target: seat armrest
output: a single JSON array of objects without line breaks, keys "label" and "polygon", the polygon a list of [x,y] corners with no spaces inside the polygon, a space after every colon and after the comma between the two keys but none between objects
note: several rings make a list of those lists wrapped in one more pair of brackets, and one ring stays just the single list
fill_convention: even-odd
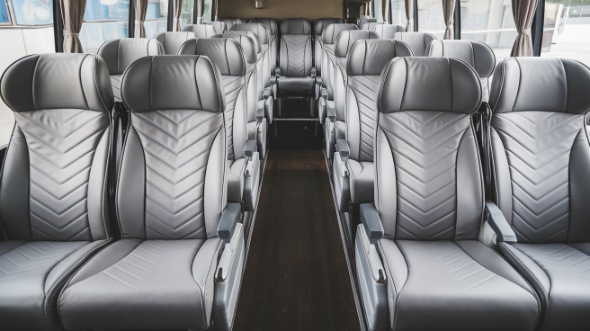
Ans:
[{"label": "seat armrest", "polygon": [[277,68],[275,68],[274,76],[278,79],[278,76],[279,78],[282,74],[281,70],[278,66]]},{"label": "seat armrest", "polygon": [[244,154],[248,160],[252,160],[252,159],[254,155],[257,151],[257,141],[253,139],[249,139],[251,140],[247,140],[244,146],[243,153],[244,151]]},{"label": "seat armrest", "polygon": [[340,158],[343,162],[347,162],[349,157],[350,157],[350,149],[345,139],[337,139],[336,146],[336,152],[339,154]]},{"label": "seat armrest", "polygon": [[516,243],[517,239],[516,235],[514,231],[510,225],[497,205],[493,202],[488,200],[485,205],[485,217],[487,221],[496,234],[498,238],[501,242],[512,243]]},{"label": "seat armrest", "polygon": [[371,243],[374,244],[384,237],[384,230],[380,218],[379,214],[374,204],[370,203],[360,204],[360,211],[361,221],[368,237]]},{"label": "seat armrest", "polygon": [[241,207],[239,203],[228,203],[222,214],[218,227],[217,233],[219,238],[228,243],[231,239],[241,216]]},{"label": "seat armrest", "polygon": [[263,120],[265,117],[265,102],[263,101],[258,101],[258,103],[256,113],[255,115],[257,124],[261,124]]},{"label": "seat armrest", "polygon": [[332,122],[334,122],[336,119],[336,112],[333,101],[326,101],[326,115],[328,119]]},{"label": "seat armrest", "polygon": [[312,67],[311,70],[311,77],[316,78],[317,76],[317,69],[314,67]]},{"label": "seat armrest", "polygon": [[265,88],[263,95],[263,102],[262,100],[263,105],[264,113],[270,124],[272,124],[274,116],[274,102],[276,94],[276,85],[273,89],[273,87],[269,87]]}]

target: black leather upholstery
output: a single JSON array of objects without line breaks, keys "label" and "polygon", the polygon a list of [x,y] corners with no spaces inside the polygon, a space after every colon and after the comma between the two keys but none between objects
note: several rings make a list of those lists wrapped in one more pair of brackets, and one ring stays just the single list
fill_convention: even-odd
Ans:
[{"label": "black leather upholstery", "polygon": [[107,179],[110,145],[110,112],[114,103],[108,68],[104,61],[97,56],[84,54],[47,54],[23,57],[6,70],[0,82],[1,98],[14,112],[16,123],[4,162],[0,182],[0,225],[5,238],[0,244],[0,328],[4,330],[60,330],[56,309],[57,297],[62,286],[77,268],[109,241],[107,193]]},{"label": "black leather upholstery", "polygon": [[191,31],[189,32],[163,32],[158,34],[154,37],[163,47],[165,54],[170,55],[176,55],[180,49],[183,43],[190,39],[195,38],[195,34]]},{"label": "black leather upholstery", "polygon": [[544,318],[539,330],[585,330],[590,322],[590,276],[588,272],[590,265],[590,225],[587,220],[590,209],[587,198],[590,193],[590,179],[587,175],[587,170],[590,165],[590,153],[585,116],[590,109],[590,100],[586,86],[590,85],[590,69],[577,61],[561,59],[513,58],[500,63],[495,74],[490,99],[493,112],[491,138],[494,175],[493,188],[498,206],[518,237],[518,244],[501,243],[498,248],[528,280],[538,292],[544,309]]},{"label": "black leather upholstery", "polygon": [[413,32],[395,32],[394,35],[394,39],[398,40],[403,41],[409,45],[413,52],[415,56],[427,56],[428,47],[432,41],[438,39],[434,35],[429,33]]}]

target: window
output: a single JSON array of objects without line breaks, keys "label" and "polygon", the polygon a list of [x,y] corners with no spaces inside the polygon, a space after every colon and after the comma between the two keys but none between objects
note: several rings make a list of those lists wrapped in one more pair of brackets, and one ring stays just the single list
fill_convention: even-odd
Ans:
[{"label": "window", "polygon": [[96,53],[103,42],[108,40],[128,37],[129,8],[130,4],[130,0],[87,0],[84,16],[84,22],[80,34],[81,43],[86,53]]},{"label": "window", "polygon": [[542,52],[542,56],[559,57],[565,57],[578,60],[590,66],[590,2],[586,0],[547,0],[545,4],[545,12],[543,38]]},{"label": "window", "polygon": [[383,2],[380,0],[373,0],[374,6],[374,11],[373,15],[375,19],[376,19],[378,23],[382,23],[384,22],[382,10],[383,10],[382,7]]},{"label": "window", "polygon": [[443,12],[442,1],[438,0],[418,0],[418,28],[420,32],[428,32],[434,34],[437,38],[441,39],[444,37],[445,27]]},{"label": "window", "polygon": [[145,29],[147,38],[152,38],[160,32],[163,32],[167,30],[168,4],[168,0],[149,0],[148,5],[146,16],[146,20],[144,24]]},{"label": "window", "polygon": [[10,23],[10,19],[9,17],[7,4],[5,0],[4,1],[0,1],[0,24],[5,24]]},{"label": "window", "polygon": [[189,25],[193,24],[194,20],[194,17],[195,1],[191,0],[186,0],[182,2],[182,7],[180,19],[180,25],[181,29],[186,26]]},{"label": "window", "polygon": [[517,35],[512,11],[511,0],[479,0],[475,1],[471,0],[461,0],[461,39],[482,41],[492,47],[496,55],[498,62],[503,59],[510,56],[510,53]]},{"label": "window", "polygon": [[392,24],[400,25],[405,27],[407,24],[407,20],[405,10],[405,0],[391,0],[390,9],[391,7],[392,19]]},{"label": "window", "polygon": [[53,23],[53,0],[12,0],[12,5],[17,25],[49,25]]},{"label": "window", "polygon": [[204,22],[210,22],[214,20],[216,18],[214,17],[213,16],[213,0],[205,0],[204,3],[204,7],[202,16]]}]

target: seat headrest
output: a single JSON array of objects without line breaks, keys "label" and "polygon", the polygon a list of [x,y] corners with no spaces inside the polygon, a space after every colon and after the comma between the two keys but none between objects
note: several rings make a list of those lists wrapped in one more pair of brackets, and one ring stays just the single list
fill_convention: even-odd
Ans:
[{"label": "seat headrest", "polygon": [[266,28],[263,24],[257,23],[239,23],[232,26],[229,31],[249,31],[255,34],[259,39],[262,46],[269,44],[269,34]]},{"label": "seat headrest", "polygon": [[321,37],[323,33],[323,32],[327,27],[330,24],[346,23],[343,19],[339,18],[322,18],[317,20],[314,23],[314,34]]},{"label": "seat headrest", "polygon": [[337,36],[342,32],[349,30],[359,30],[358,26],[354,24],[342,23],[343,24],[338,23],[334,24],[329,24],[325,29],[322,36],[323,43],[328,44],[335,44]]},{"label": "seat headrest", "polygon": [[213,112],[224,112],[225,105],[220,76],[214,64],[208,57],[200,56],[175,55],[177,56],[165,56],[145,57],[133,63],[122,77],[121,92],[123,102],[131,112],[138,112],[172,110],[199,110]]},{"label": "seat headrest", "polygon": [[434,35],[430,33],[416,32],[398,32],[394,34],[394,39],[406,42],[410,47],[414,53],[415,56],[427,56],[427,51],[428,45],[433,41],[437,39]]},{"label": "seat headrest", "polygon": [[[227,33],[218,37],[233,40],[237,42],[240,45],[246,64],[250,65],[255,64],[257,60],[257,56],[260,51],[260,47],[259,43],[255,45],[255,36],[250,36],[245,34],[233,33]],[[258,50],[256,47],[258,44]]]},{"label": "seat headrest", "polygon": [[379,36],[375,32],[363,30],[354,30],[352,31],[344,31],[339,34],[336,41],[335,46],[335,56],[338,58],[345,58],[356,41],[360,40],[371,39],[379,39]]},{"label": "seat headrest", "polygon": [[172,55],[176,55],[182,44],[186,41],[190,39],[194,38],[194,34],[191,32],[162,32],[158,34],[153,38],[162,44],[166,54]]},{"label": "seat headrest", "polygon": [[373,22],[366,22],[359,25],[361,30],[363,30],[372,31],[376,26],[380,24],[381,23]]},{"label": "seat headrest", "polygon": [[189,25],[183,28],[183,31],[192,32],[194,33],[194,37],[197,38],[210,38],[214,35],[217,34],[213,25],[207,24],[192,24],[194,25]]},{"label": "seat headrest", "polygon": [[114,104],[114,100],[109,72],[106,64],[99,56],[87,54],[68,54],[58,53],[26,56],[16,61],[7,68],[0,80],[0,93],[6,105],[15,112],[19,112],[52,109],[83,109],[98,111],[110,112]]},{"label": "seat headrest", "polygon": [[452,112],[470,114],[476,111],[480,107],[482,99],[480,80],[473,68],[460,60],[445,58],[403,57],[392,60],[384,69],[381,88],[378,99],[378,111],[382,113],[388,113],[400,111],[427,111]]},{"label": "seat headrest", "polygon": [[247,70],[244,56],[240,45],[234,39],[222,39],[192,39],[184,43],[179,51],[179,55],[192,55],[207,56],[217,67],[220,74],[224,76],[244,76]]},{"label": "seat headrest", "polygon": [[351,48],[348,61],[347,72],[349,76],[376,76],[380,75],[387,64],[395,57],[411,57],[413,55],[407,44],[401,41],[378,39],[376,40],[362,40],[355,43]]},{"label": "seat headrest", "polygon": [[244,22],[241,18],[219,18],[219,21],[226,23],[228,29],[230,29],[233,25],[241,23],[245,23]]},{"label": "seat headrest", "polygon": [[462,60],[472,66],[481,78],[486,78],[491,76],[496,66],[496,59],[493,50],[487,45],[479,41],[457,40],[434,40],[429,46],[427,53],[428,56],[433,57],[448,57]]},{"label": "seat headrest", "polygon": [[374,27],[373,26],[373,31],[377,33],[380,37],[382,39],[393,39],[396,32],[405,32],[406,30],[404,26],[391,24],[379,24]]},{"label": "seat headrest", "polygon": [[311,35],[311,24],[309,20],[305,19],[291,18],[293,19],[286,19],[281,22],[280,31],[282,35]]},{"label": "seat headrest", "polygon": [[136,38],[128,38],[124,39],[116,39],[104,42],[98,51],[98,55],[104,59],[109,69],[110,75],[121,75],[129,65],[141,57],[161,55],[165,54],[163,46],[156,39]]},{"label": "seat headrest", "polygon": [[520,58],[509,58],[499,64],[494,75],[490,96],[490,104],[494,113],[499,113],[523,111],[540,111],[561,112],[579,114],[584,114],[590,111],[590,69],[585,65],[575,60],[554,58],[534,58],[522,57]]},{"label": "seat headrest", "polygon": [[253,18],[249,20],[249,23],[259,23],[264,25],[272,36],[277,36],[278,34],[277,20],[270,18]]},{"label": "seat headrest", "polygon": [[[249,39],[253,43],[254,51],[256,56],[262,52],[260,40],[255,34],[249,31],[230,31],[221,36],[223,37],[221,38],[230,38],[240,42],[245,38]],[[247,57],[248,64],[250,62]]]}]

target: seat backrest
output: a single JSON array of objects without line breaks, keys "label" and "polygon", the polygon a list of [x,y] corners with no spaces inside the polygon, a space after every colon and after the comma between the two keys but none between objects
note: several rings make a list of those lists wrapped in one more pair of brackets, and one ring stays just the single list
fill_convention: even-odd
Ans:
[{"label": "seat backrest", "polygon": [[313,54],[311,32],[311,24],[309,20],[305,19],[286,19],[281,22],[280,29],[281,34],[280,49],[280,58],[279,63],[282,75],[289,77],[307,77],[311,75],[311,71],[313,64]]},{"label": "seat backrest", "polygon": [[323,52],[322,47],[322,35],[325,28],[330,24],[345,23],[344,19],[338,18],[322,18],[315,21],[313,25],[314,33],[314,51],[315,49],[314,57],[315,67],[317,70],[318,74],[321,74],[322,62]]},{"label": "seat backrest", "polygon": [[135,61],[140,58],[147,56],[163,55],[165,52],[163,46],[156,39],[138,38],[127,38],[123,39],[116,39],[105,42],[98,51],[98,55],[104,59],[108,67],[110,75],[122,75],[125,70]]},{"label": "seat backrest", "polygon": [[489,98],[489,93],[490,81],[496,65],[496,59],[493,50],[486,44],[478,41],[458,40],[436,40],[431,42],[427,51],[427,55],[431,57],[448,57],[462,60],[472,66],[478,74],[480,78],[482,87],[482,100],[487,102]]},{"label": "seat backrest", "polygon": [[254,48],[256,55],[257,60],[255,65],[250,67],[256,70],[256,86],[257,100],[262,100],[265,86],[264,84],[265,72],[264,54],[262,52],[262,46],[259,39],[257,35],[249,31],[243,31],[238,30],[234,31],[230,31],[224,34],[222,37],[227,38],[231,38],[237,41],[241,41],[244,37],[250,39],[253,43]]},{"label": "seat backrest", "polygon": [[254,33],[258,38],[260,42],[262,53],[262,81],[258,83],[265,87],[270,85],[271,72],[269,47],[270,35],[268,31],[264,25],[259,23],[239,23],[241,24],[236,24],[228,31],[248,31]]},{"label": "seat backrest", "polygon": [[170,55],[176,55],[180,49],[181,45],[189,39],[195,38],[194,33],[190,32],[163,32],[158,34],[153,38],[162,44],[165,54]]},{"label": "seat backrest", "polygon": [[108,225],[107,184],[109,156],[111,141],[110,116],[114,101],[107,65],[98,56],[86,54],[44,54],[24,57],[7,68],[0,82],[1,96],[7,106],[14,112],[15,124],[0,176],[0,225],[7,240],[84,241],[106,239],[109,235]]},{"label": "seat backrest", "polygon": [[430,33],[414,32],[398,32],[394,34],[394,39],[398,40],[403,41],[409,45],[413,52],[415,56],[427,56],[427,49],[431,42],[437,39],[434,35]]},{"label": "seat backrest", "polygon": [[551,58],[510,58],[499,64],[494,76],[490,96],[490,104],[493,109],[491,138],[493,173],[492,190],[497,204],[514,230],[519,242],[541,243],[552,242],[590,242],[590,205],[587,200],[590,195],[590,149],[585,118],[590,109],[590,68],[574,60]]},{"label": "seat backrest", "polygon": [[357,25],[362,28],[362,27],[372,23],[376,24],[377,22],[376,18],[374,18],[369,16],[365,16],[357,20]]},{"label": "seat backrest", "polygon": [[406,30],[404,26],[391,24],[379,24],[375,26],[374,26],[372,31],[376,32],[380,37],[382,39],[393,39],[396,32],[405,32]]},{"label": "seat backrest", "polygon": [[383,23],[371,22],[365,22],[358,25],[361,30],[372,31],[373,31],[374,28]]},{"label": "seat backrest", "polygon": [[225,33],[227,29],[224,22],[211,22],[213,23],[196,24],[185,26],[182,31],[189,32],[193,32],[195,38],[210,38],[216,35]]},{"label": "seat backrest", "polygon": [[[232,39],[220,38],[213,39],[192,39],[183,44],[181,49],[179,55],[193,55],[206,56],[216,65],[221,78],[225,96],[225,115],[226,139],[228,151],[228,160],[234,160],[244,157],[243,151],[245,143],[248,139],[247,122],[247,93],[248,89],[247,80],[248,69],[242,48],[238,42]],[[255,58],[248,59],[255,62]]]},{"label": "seat backrest", "polygon": [[335,63],[335,43],[338,36],[341,32],[351,30],[359,30],[358,26],[354,24],[343,23],[341,24],[329,24],[325,29],[322,35],[323,52],[322,65],[323,70],[322,75],[322,82],[326,85],[329,100],[333,100],[333,89],[332,82]]},{"label": "seat backrest", "polygon": [[234,25],[244,23],[244,22],[245,21],[240,18],[219,18],[219,21],[225,23],[227,27],[227,30],[230,30]]},{"label": "seat backrest", "polygon": [[386,238],[401,240],[477,240],[480,232],[484,202],[482,171],[472,114],[481,106],[481,90],[478,76],[472,68],[460,60],[442,58],[408,57],[395,59],[385,67],[377,105],[378,113],[374,158],[376,171],[375,202],[381,218]]},{"label": "seat backrest", "polygon": [[122,98],[131,115],[121,158],[116,197],[116,204],[119,224],[123,238],[158,239],[205,239],[217,236],[218,223],[226,203],[226,178],[227,156],[224,125],[224,113],[225,105],[219,73],[212,62],[204,56],[167,56],[145,57],[133,63],[122,78]]},{"label": "seat backrest", "polygon": [[272,75],[277,66],[279,47],[279,34],[277,21],[275,19],[267,18],[254,18],[250,19],[249,23],[259,23],[264,25],[269,33],[269,58],[271,73]]},{"label": "seat backrest", "polygon": [[395,57],[412,57],[412,52],[404,42],[399,41],[378,39],[380,40],[362,40],[354,43],[350,51],[347,66],[348,77],[347,81],[345,98],[345,134],[350,150],[350,158],[359,161],[373,162],[374,133],[376,125],[377,107],[377,99],[383,70]]}]

